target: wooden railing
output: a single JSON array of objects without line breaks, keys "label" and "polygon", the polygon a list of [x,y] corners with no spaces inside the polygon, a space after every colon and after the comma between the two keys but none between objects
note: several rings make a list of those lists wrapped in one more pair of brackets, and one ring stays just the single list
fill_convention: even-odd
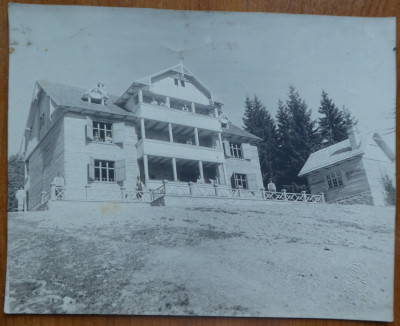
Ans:
[{"label": "wooden railing", "polygon": [[191,182],[179,184],[175,183],[170,183],[166,180],[163,180],[163,185],[152,191],[151,201],[153,201],[165,195],[180,196],[203,197],[216,197],[235,198],[274,201],[291,202],[320,203],[325,203],[324,194],[307,194],[304,190],[300,193],[289,193],[284,189],[280,192],[275,192],[267,191],[263,188],[259,190],[251,190],[239,188],[237,189],[228,188],[217,184],[199,184]]},{"label": "wooden railing", "polygon": [[43,191],[41,199],[41,206],[46,207],[45,204],[49,201],[61,200],[70,201],[76,200],[85,201],[107,201],[130,202],[141,202],[150,203],[150,192],[146,190],[138,191],[140,190],[129,191],[122,187],[118,190],[100,189],[91,188],[88,184],[85,188],[59,187],[55,186],[55,184],[51,184],[50,193]]},{"label": "wooden railing", "polygon": [[169,183],[166,179],[161,186],[151,191],[128,191],[122,186],[120,191],[112,191],[105,189],[91,189],[89,185],[84,188],[57,187],[52,183],[50,193],[43,191],[40,208],[47,209],[49,200],[60,200],[71,201],[75,200],[88,201],[106,201],[129,202],[138,202],[149,203],[158,199],[166,195],[176,196],[201,197],[215,197],[245,199],[251,199],[263,201],[296,202],[325,204],[324,194],[307,194],[304,190],[300,193],[287,193],[284,189],[280,192],[271,192],[264,189],[256,190],[251,190],[239,188],[235,189],[225,187],[218,184],[199,184],[191,182],[179,184],[177,183]]}]

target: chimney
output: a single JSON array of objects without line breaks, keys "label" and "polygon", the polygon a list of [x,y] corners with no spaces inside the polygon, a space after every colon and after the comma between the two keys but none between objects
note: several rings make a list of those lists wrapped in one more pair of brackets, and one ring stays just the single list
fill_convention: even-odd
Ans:
[{"label": "chimney", "polygon": [[355,125],[349,125],[347,129],[348,138],[350,142],[352,150],[353,149],[358,149],[360,145],[360,134],[358,130]]}]

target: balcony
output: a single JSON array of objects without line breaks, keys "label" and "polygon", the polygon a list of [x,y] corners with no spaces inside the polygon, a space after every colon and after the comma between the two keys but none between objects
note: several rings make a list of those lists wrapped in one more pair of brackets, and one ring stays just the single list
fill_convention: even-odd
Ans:
[{"label": "balcony", "polygon": [[225,161],[224,153],[221,149],[177,143],[170,142],[151,139],[146,138],[139,141],[136,146],[137,148],[138,158],[144,157],[142,155],[157,156],[175,158],[189,160],[210,162],[219,163],[224,163]]},{"label": "balcony", "polygon": [[[138,116],[138,117],[150,120],[163,121],[161,122],[172,123],[178,125],[182,125],[186,126],[193,127],[215,131],[221,131],[221,124],[218,118],[216,118],[214,114],[207,115],[199,113],[193,112],[189,109],[180,109],[143,102],[137,104],[134,110]],[[182,108],[185,108],[184,104]]]}]

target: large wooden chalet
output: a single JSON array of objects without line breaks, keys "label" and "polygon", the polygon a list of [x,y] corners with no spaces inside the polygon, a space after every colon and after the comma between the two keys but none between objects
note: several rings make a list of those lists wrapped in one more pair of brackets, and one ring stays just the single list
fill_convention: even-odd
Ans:
[{"label": "large wooden chalet", "polygon": [[108,94],[101,83],[88,91],[83,89],[42,81],[36,82],[25,133],[25,188],[28,193],[28,210],[37,210],[45,203],[52,192],[53,179],[59,174],[65,179],[65,186],[60,196],[71,201],[103,201],[128,198],[137,187],[137,176],[145,185],[146,190],[156,190],[168,180],[169,184],[184,192],[194,190],[189,186],[194,184],[205,194],[216,191],[217,187],[222,191],[235,189],[260,190],[263,185],[256,142],[260,139],[232,124],[223,113],[222,104],[201,81],[181,63],[134,82],[121,97]]}]

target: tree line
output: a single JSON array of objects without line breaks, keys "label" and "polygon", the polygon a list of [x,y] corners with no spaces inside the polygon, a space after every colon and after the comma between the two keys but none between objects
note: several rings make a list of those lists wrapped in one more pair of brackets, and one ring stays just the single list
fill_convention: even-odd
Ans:
[{"label": "tree line", "polygon": [[347,127],[358,122],[346,107],[339,108],[324,90],[322,92],[320,104],[318,111],[321,116],[314,121],[311,116],[312,112],[293,86],[290,86],[287,101],[279,100],[275,120],[261,101],[255,94],[253,98],[247,96],[245,100],[245,109],[243,121],[245,130],[261,138],[258,146],[261,170],[265,186],[271,179],[276,183],[279,189],[285,189],[290,192],[298,192],[302,190],[309,190],[306,178],[301,178],[297,176],[310,154],[320,149],[347,139]]}]

